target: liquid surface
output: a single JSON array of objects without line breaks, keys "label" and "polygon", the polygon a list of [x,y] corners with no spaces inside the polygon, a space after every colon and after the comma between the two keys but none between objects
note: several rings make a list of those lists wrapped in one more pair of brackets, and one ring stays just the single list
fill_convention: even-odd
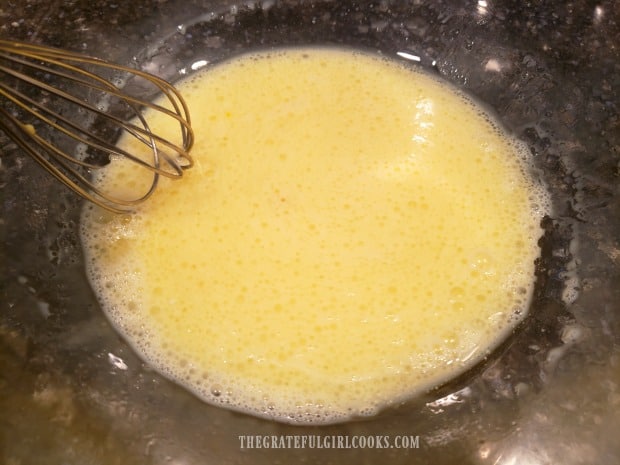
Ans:
[{"label": "liquid surface", "polygon": [[[476,104],[431,77],[374,56],[334,49],[290,49],[241,57],[199,73],[179,86],[194,117],[196,166],[179,182],[165,182],[150,201],[132,216],[112,216],[88,205],[83,213],[82,234],[90,280],[108,316],[146,361],[208,402],[285,422],[328,423],[375,412],[460,374],[487,354],[524,317],[533,289],[535,259],[539,255],[540,219],[550,204],[544,190],[528,174],[527,152],[503,133]],[[119,161],[110,164],[97,183],[119,192],[141,185],[143,172]]]}]

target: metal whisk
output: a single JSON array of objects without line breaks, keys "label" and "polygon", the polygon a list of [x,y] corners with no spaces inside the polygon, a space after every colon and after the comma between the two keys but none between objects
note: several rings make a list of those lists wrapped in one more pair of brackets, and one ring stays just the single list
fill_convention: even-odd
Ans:
[{"label": "metal whisk", "polygon": [[[79,195],[110,211],[125,212],[152,195],[160,177],[179,178],[194,163],[188,152],[194,143],[187,105],[179,93],[171,84],[151,74],[96,58],[64,50],[12,41],[0,40],[0,130],[55,177]],[[152,172],[152,182],[146,191],[133,198],[117,198],[97,188],[91,179],[93,171],[105,165],[116,157],[124,157]],[[164,114],[178,130],[178,138],[173,140],[162,137],[152,132],[144,112],[147,108]],[[118,147],[116,142],[122,134],[128,134],[148,148],[149,159],[130,153]],[[151,99],[163,94],[166,103],[156,105]]]}]

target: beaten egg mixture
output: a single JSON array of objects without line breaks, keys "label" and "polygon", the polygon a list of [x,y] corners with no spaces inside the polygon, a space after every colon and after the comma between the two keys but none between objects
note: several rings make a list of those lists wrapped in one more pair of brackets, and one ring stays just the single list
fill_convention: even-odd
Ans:
[{"label": "beaten egg mixture", "polygon": [[[163,182],[153,198],[132,215],[114,216],[88,205],[83,212],[82,235],[90,280],[109,318],[148,363],[208,402],[284,422],[331,423],[375,412],[452,378],[480,360],[510,332],[526,313],[533,289],[535,259],[539,256],[540,219],[550,205],[546,192],[531,176],[527,150],[504,133],[476,103],[433,77],[387,59],[355,51],[325,48],[294,48],[248,54],[205,69],[178,86],[191,108],[196,141],[192,154],[197,164],[180,182]],[[110,164],[97,180],[100,187],[120,193],[142,186],[144,173],[119,160]],[[176,128],[155,127],[155,132],[166,134]]]}]

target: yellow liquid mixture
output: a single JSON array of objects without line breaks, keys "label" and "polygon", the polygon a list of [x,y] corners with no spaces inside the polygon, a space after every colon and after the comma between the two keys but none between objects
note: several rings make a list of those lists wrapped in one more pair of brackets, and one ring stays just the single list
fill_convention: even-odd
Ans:
[{"label": "yellow liquid mixture", "polygon": [[[190,77],[179,87],[190,105],[197,142],[193,152],[197,164],[182,181],[166,182],[135,215],[114,216],[88,205],[83,213],[83,240],[89,276],[109,318],[148,363],[211,403],[286,422],[328,423],[374,412],[451,379],[476,363],[505,337],[526,313],[533,288],[535,260],[539,254],[540,219],[549,207],[547,193],[529,176],[527,151],[505,135],[475,103],[433,78],[385,59],[347,50],[313,48],[272,51],[239,57]],[[103,188],[121,191],[140,185],[143,172],[114,161],[97,181]]]}]

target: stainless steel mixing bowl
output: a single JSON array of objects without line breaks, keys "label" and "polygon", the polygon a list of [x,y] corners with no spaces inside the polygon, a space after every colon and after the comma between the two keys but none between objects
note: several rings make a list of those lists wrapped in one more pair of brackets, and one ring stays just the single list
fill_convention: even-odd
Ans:
[{"label": "stainless steel mixing bowl", "polygon": [[[0,134],[0,192],[2,197],[0,271],[0,462],[7,464],[81,464],[342,463],[601,464],[620,464],[620,245],[619,8],[615,1],[519,2],[508,0],[420,0],[336,1],[267,0],[260,2],[189,0],[136,0],[0,1],[0,36],[66,47],[143,68],[173,81],[205,62],[209,65],[246,50],[281,45],[310,44],[355,46],[397,57],[397,53],[466,90],[494,111],[505,126],[528,144],[554,200],[554,214],[545,219],[535,298],[524,324],[479,366],[446,385],[368,420],[321,427],[297,427],[266,421],[206,405],[141,362],[105,319],[85,278],[78,234],[80,204]],[[319,437],[408,436],[418,448],[243,448],[239,436],[314,435]]]}]

